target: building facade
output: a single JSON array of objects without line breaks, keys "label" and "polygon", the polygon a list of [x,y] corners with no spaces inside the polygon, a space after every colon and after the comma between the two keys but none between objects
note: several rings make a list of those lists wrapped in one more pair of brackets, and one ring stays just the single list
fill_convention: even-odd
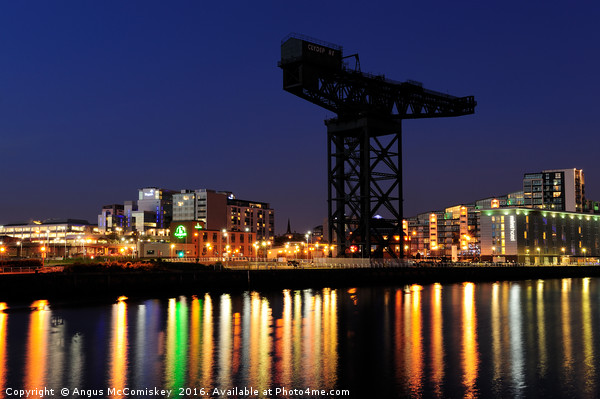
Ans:
[{"label": "building facade", "polygon": [[0,236],[7,236],[12,238],[9,253],[12,256],[24,257],[31,256],[39,256],[39,249],[43,246],[48,256],[58,256],[62,257],[74,256],[83,252],[86,239],[89,239],[91,235],[98,233],[98,228],[92,225],[90,225],[88,221],[75,219],[49,219],[42,221],[36,221],[29,223],[16,223],[0,226]]},{"label": "building facade", "polygon": [[[171,241],[175,252],[175,256],[201,258],[220,258],[231,260],[255,257],[256,251],[256,237],[254,233],[243,231],[228,231],[209,229],[205,229],[202,222],[194,221],[177,221],[172,223],[171,230]],[[183,255],[179,251],[184,251]]]},{"label": "building facade", "polygon": [[173,190],[162,189],[154,187],[146,187],[138,190],[138,200],[125,201],[123,205],[107,205],[103,207],[100,215],[98,215],[98,226],[101,232],[137,232],[141,234],[151,234],[166,235],[165,231],[168,229],[172,219],[173,207]]},{"label": "building facade", "polygon": [[512,209],[497,209],[481,210],[480,225],[481,254],[482,260],[512,261],[527,264],[563,264],[596,263],[600,255],[600,216],[584,213],[549,211],[539,209],[516,208]]},{"label": "building facade", "polygon": [[151,187],[138,189],[137,211],[152,214],[154,219],[148,222],[144,219],[143,225],[138,221],[135,225],[137,231],[144,231],[148,228],[163,229],[168,229],[172,219],[173,206],[173,195],[176,191]]},{"label": "building facade", "polygon": [[523,179],[524,207],[561,211],[576,212],[581,212],[588,206],[585,197],[585,184],[583,171],[579,169],[556,169],[554,170],[547,170],[536,173],[526,173]]},{"label": "building facade", "polygon": [[228,216],[227,230],[232,231],[244,231],[248,230],[256,235],[257,240],[274,240],[275,234],[275,213],[268,203],[253,201],[241,200],[233,198],[229,198],[227,204]]},{"label": "building facade", "polygon": [[220,230],[227,227],[227,199],[233,195],[229,192],[218,192],[213,190],[201,189],[195,190],[183,190],[179,193],[173,194],[173,221],[199,221],[204,223],[207,229],[213,229]]},{"label": "building facade", "polygon": [[126,223],[125,210],[124,205],[118,204],[104,205],[98,218],[98,226],[99,230],[103,232],[110,231],[114,231],[118,229],[125,230],[126,228]]},{"label": "building facade", "polygon": [[404,224],[405,243],[404,247],[407,257],[428,258],[450,258],[456,260],[460,258],[475,258],[478,254],[478,211],[474,205],[458,205],[438,211],[420,214],[415,217],[407,219]]}]

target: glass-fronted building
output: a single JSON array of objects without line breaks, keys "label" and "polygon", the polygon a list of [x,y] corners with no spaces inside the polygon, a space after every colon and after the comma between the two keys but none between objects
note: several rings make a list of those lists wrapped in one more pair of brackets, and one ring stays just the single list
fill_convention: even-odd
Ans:
[{"label": "glass-fronted building", "polygon": [[523,208],[499,208],[482,210],[480,216],[480,232],[481,254],[482,260],[506,261],[527,264],[551,265],[570,264],[597,263],[600,256],[600,215],[570,212],[562,212]]}]

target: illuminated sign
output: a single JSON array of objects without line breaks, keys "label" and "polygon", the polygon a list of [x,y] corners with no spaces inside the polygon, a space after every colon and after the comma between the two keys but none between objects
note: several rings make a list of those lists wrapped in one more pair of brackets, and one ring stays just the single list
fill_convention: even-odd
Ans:
[{"label": "illuminated sign", "polygon": [[509,225],[510,241],[516,241],[516,219],[514,215],[510,215],[509,218]]},{"label": "illuminated sign", "polygon": [[203,227],[198,223],[193,227],[198,230],[203,229]]},{"label": "illuminated sign", "polygon": [[154,191],[152,188],[150,191],[146,191],[144,192],[144,196],[149,196],[147,197],[154,196]]},{"label": "illuminated sign", "polygon": [[326,51],[329,56],[335,56],[336,54],[335,50],[327,48],[310,43],[308,43],[307,46],[308,50],[321,54],[325,54],[326,53]]},{"label": "illuminated sign", "polygon": [[187,234],[185,227],[183,225],[179,225],[176,229],[174,236],[180,239],[184,238],[188,235]]}]

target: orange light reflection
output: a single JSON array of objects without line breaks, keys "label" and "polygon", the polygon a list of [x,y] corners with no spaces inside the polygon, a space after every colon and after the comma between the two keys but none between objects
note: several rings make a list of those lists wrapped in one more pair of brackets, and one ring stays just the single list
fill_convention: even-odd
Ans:
[{"label": "orange light reflection", "polygon": [[[127,368],[128,364],[127,351],[128,344],[127,333],[127,304],[123,300],[113,305],[112,334],[110,351],[111,355],[109,374],[109,386],[116,388],[116,392],[121,392],[122,389],[126,387],[127,381]],[[110,398],[118,398],[125,397],[124,395],[114,395]]]},{"label": "orange light reflection", "polygon": [[443,397],[443,392],[442,390],[444,374],[444,356],[443,333],[442,302],[442,288],[441,284],[437,283],[433,285],[433,294],[431,304],[432,309],[431,316],[431,364],[432,372],[431,379],[434,386],[434,391],[437,397]]},{"label": "orange light reflection", "polygon": [[464,398],[474,398],[478,396],[476,384],[478,373],[479,360],[477,336],[477,318],[476,314],[474,290],[475,286],[473,283],[464,283],[463,287],[464,291],[463,302],[463,332],[462,355],[463,377],[463,384],[465,388]]},{"label": "orange light reflection", "polygon": [[28,334],[26,372],[24,380],[24,387],[29,390],[38,388],[46,385],[45,376],[47,368],[47,332],[49,329],[49,321],[51,316],[51,312],[47,310],[48,301],[43,300],[33,302],[31,306],[30,324]]}]

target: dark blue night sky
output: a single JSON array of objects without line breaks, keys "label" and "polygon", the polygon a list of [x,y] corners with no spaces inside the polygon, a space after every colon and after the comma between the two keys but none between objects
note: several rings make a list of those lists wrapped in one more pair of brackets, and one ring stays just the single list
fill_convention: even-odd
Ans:
[{"label": "dark blue night sky", "polygon": [[456,118],[404,122],[404,164],[405,216],[521,189],[522,173],[554,168],[582,168],[586,175],[586,197],[600,201],[600,168],[597,139],[600,128],[597,111],[600,100],[600,5],[596,2],[511,1],[331,2],[314,1],[222,2],[190,1],[161,2],[146,1],[44,1],[4,2],[0,7],[0,179],[0,223],[49,218],[82,218],[94,223],[102,205],[136,199],[138,187],[154,186],[178,190],[202,188],[233,191],[238,198],[270,202],[276,211],[278,234],[286,230],[288,217],[294,230],[305,231],[321,223],[326,216],[326,129],[322,120],[335,116],[282,90],[282,73],[278,66],[281,39],[293,31],[344,46],[344,54],[359,53],[363,70],[401,81],[409,79],[423,82],[424,87],[458,96],[474,95],[478,104],[475,115]]}]

